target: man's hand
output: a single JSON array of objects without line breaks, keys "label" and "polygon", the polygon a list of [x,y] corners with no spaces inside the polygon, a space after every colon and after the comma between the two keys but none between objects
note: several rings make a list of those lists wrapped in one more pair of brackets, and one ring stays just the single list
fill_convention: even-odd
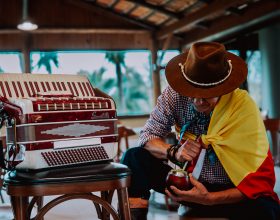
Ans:
[{"label": "man's hand", "polygon": [[190,139],[187,139],[179,149],[176,154],[175,156],[178,161],[180,162],[191,161],[198,156],[202,147],[200,143],[198,141],[194,141]]},{"label": "man's hand", "polygon": [[168,196],[173,200],[179,202],[189,202],[201,204],[206,205],[211,205],[210,192],[208,192],[208,191],[203,184],[198,181],[190,174],[189,176],[190,178],[191,184],[192,182],[193,187],[191,190],[185,191],[180,190],[174,186],[172,186],[170,187],[174,194],[173,194],[169,191],[166,189],[165,191]]}]

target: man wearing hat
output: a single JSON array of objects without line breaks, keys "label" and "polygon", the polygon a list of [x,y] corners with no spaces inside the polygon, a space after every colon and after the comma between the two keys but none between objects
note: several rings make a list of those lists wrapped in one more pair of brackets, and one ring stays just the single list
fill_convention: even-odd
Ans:
[{"label": "man wearing hat", "polygon": [[[132,219],[143,220],[147,217],[150,189],[166,194],[174,200],[189,207],[186,215],[202,217],[224,217],[232,219],[280,219],[280,209],[278,196],[273,190],[275,182],[274,166],[264,125],[258,108],[247,92],[238,88],[243,83],[247,76],[247,65],[240,57],[226,51],[224,45],[213,42],[199,42],[192,45],[188,51],[173,58],[166,66],[166,75],[169,85],[160,96],[154,109],[140,134],[140,147],[132,148],[125,153],[121,161],[132,170],[132,181],[129,190],[129,197]],[[193,186],[190,190],[184,191],[171,186],[172,193],[166,189],[166,177],[171,168],[169,161],[181,167],[187,162],[190,175],[190,180]],[[174,145],[166,143],[164,138],[171,130],[173,125],[178,135],[178,143]]]}]

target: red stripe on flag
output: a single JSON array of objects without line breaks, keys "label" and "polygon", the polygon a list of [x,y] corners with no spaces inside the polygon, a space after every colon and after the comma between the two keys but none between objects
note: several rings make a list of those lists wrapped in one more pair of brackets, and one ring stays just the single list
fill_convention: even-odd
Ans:
[{"label": "red stripe on flag", "polygon": [[237,187],[238,189],[248,197],[252,199],[259,198],[257,197],[264,196],[269,196],[273,198],[277,201],[279,202],[279,199],[277,195],[273,190],[275,183],[274,163],[270,151],[268,151],[268,154],[266,158],[256,172],[248,174],[240,183]]}]

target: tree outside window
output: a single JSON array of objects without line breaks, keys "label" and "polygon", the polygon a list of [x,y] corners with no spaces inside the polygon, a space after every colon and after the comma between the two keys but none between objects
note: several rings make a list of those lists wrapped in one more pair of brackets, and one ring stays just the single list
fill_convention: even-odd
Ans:
[{"label": "tree outside window", "polygon": [[255,101],[259,107],[261,107],[262,99],[262,91],[261,84],[262,72],[261,59],[261,55],[260,51],[247,51],[247,55],[248,75],[248,86],[249,92],[252,97]]},{"label": "tree outside window", "polygon": [[147,114],[152,110],[151,66],[150,58],[151,56],[149,51],[59,51],[55,52],[31,52],[32,70],[33,73],[66,74],[77,74],[87,76],[93,86],[100,89],[113,98],[117,105],[118,115],[138,115]]}]

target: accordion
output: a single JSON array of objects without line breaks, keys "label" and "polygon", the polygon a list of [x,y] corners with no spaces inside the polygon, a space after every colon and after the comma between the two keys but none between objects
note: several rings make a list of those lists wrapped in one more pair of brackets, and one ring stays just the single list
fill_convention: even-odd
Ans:
[{"label": "accordion", "polygon": [[117,143],[118,137],[116,111],[115,104],[111,97],[96,88],[92,87],[86,76],[72,75],[64,75],[58,74],[54,75],[34,74],[0,74],[0,101],[1,125],[5,120],[6,134],[6,161],[9,166],[18,169],[41,169],[73,165],[79,165],[87,163],[109,161],[113,160],[117,153]]}]

